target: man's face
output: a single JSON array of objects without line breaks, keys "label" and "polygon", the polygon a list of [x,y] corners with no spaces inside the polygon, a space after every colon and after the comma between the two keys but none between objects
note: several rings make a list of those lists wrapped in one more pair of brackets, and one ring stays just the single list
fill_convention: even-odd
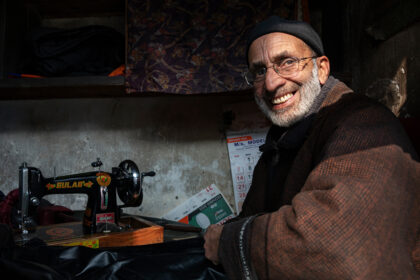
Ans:
[{"label": "man's face", "polygon": [[254,91],[256,100],[261,109],[274,124],[281,126],[289,126],[303,118],[310,108],[320,92],[320,82],[318,78],[316,65],[309,59],[301,61],[299,70],[293,77],[285,78],[276,73],[271,67],[274,63],[288,57],[294,57],[298,58],[309,57],[313,55],[311,49],[301,40],[294,36],[283,33],[271,33],[260,37],[251,44],[248,55],[250,68],[264,66],[268,68],[265,77],[262,81],[254,82]]}]

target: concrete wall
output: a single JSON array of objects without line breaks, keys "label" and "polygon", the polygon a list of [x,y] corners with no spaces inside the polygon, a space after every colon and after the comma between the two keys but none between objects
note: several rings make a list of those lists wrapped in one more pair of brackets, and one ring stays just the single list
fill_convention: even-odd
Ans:
[{"label": "concrete wall", "polygon": [[[91,163],[99,157],[103,163],[102,170],[109,171],[125,159],[131,159],[137,164],[141,172],[153,170],[157,173],[155,177],[146,177],[144,181],[144,199],[140,209],[127,208],[126,212],[149,216],[160,217],[179,204],[205,187],[213,183],[218,186],[233,207],[234,202],[228,154],[222,123],[223,105],[242,99],[234,96],[168,96],[155,97],[126,98],[114,99],[64,99],[44,100],[0,101],[0,151],[2,167],[0,171],[0,190],[5,194],[18,187],[18,168],[24,160],[30,166],[39,168],[45,177],[57,176],[92,171]],[[65,206],[75,210],[84,209],[87,199],[84,194],[46,196],[53,203]]]}]

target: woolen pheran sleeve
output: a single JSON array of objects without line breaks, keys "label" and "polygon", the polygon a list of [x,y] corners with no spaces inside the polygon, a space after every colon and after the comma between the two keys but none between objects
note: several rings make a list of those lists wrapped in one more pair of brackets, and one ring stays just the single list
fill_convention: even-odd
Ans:
[{"label": "woolen pheran sleeve", "polygon": [[292,198],[290,203],[282,206],[274,212],[242,219],[224,226],[219,245],[219,257],[229,279],[273,279],[418,279],[419,275],[416,271],[412,254],[415,249],[420,227],[420,163],[415,160],[417,156],[411,152],[410,144],[406,144],[396,120],[379,107],[360,106],[347,113],[336,123],[332,121],[331,132],[316,153],[313,166],[299,192]]}]

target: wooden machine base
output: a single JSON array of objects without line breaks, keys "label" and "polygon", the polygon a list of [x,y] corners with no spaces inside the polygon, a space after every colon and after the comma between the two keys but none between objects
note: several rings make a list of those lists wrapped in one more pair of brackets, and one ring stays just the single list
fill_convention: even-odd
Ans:
[{"label": "wooden machine base", "polygon": [[81,222],[76,222],[57,224],[46,226],[41,226],[37,227],[35,232],[29,234],[24,240],[21,235],[15,235],[15,241],[18,244],[24,244],[26,240],[37,237],[42,240],[49,246],[84,246],[94,248],[130,246],[144,245],[158,243],[162,243],[164,239],[164,228],[154,223],[137,216],[126,216],[121,218],[119,224],[124,230],[120,232],[100,233],[84,235]]}]

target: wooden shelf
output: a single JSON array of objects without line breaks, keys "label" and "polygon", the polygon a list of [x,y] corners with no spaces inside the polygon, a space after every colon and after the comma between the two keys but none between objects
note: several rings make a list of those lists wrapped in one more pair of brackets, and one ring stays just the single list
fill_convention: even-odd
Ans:
[{"label": "wooden shelf", "polygon": [[38,79],[34,78],[29,78],[7,79],[0,80],[0,99],[33,99],[56,98],[74,98],[113,97],[121,97],[125,95],[125,80],[123,76],[110,77],[104,76],[88,76],[84,77],[69,77],[47,78],[42,78]]},{"label": "wooden shelf", "polygon": [[125,78],[122,76],[111,77],[101,76],[90,76],[86,77],[69,77],[47,78],[21,78],[0,80],[0,100],[28,99],[85,98],[120,97],[160,97],[183,98],[188,98],[196,96],[212,98],[223,97],[228,97],[230,96],[247,100],[253,100],[253,93],[252,89],[237,91],[202,94],[177,94],[157,92],[142,92],[127,94],[125,91]]}]

